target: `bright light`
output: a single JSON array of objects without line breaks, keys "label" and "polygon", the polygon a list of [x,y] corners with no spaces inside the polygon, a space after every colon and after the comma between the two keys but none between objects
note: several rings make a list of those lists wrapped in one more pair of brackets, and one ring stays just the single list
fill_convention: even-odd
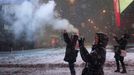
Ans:
[{"label": "bright light", "polygon": [[83,27],[85,27],[85,23],[81,23],[81,27],[85,28]]},{"label": "bright light", "polygon": [[132,28],[134,28],[134,24],[132,24]]},{"label": "bright light", "polygon": [[69,2],[70,4],[74,4],[75,2],[75,0],[69,0]]},{"label": "bright light", "polygon": [[92,24],[95,22],[91,21]]},{"label": "bright light", "polygon": [[88,19],[89,23],[91,20],[92,19]]},{"label": "bright light", "polygon": [[101,11],[104,13],[106,13],[106,10]]},{"label": "bright light", "polygon": [[94,26],[95,29],[98,29],[96,28],[98,27]]}]

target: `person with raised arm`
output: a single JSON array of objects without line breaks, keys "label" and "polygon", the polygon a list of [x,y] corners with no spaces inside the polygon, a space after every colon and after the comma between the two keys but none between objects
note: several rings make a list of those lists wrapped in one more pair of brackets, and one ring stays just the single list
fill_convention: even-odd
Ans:
[{"label": "person with raised arm", "polygon": [[82,60],[86,63],[84,68],[82,72],[82,75],[104,75],[103,67],[105,62],[106,56],[106,47],[108,42],[108,38],[107,35],[106,35],[103,33],[96,33],[95,38],[94,44],[93,44],[91,52],[89,53],[85,47],[84,44],[85,39],[84,38],[80,38],[79,41],[80,50],[80,54],[82,58]]},{"label": "person with raised arm", "polygon": [[64,30],[63,35],[64,40],[66,44],[66,50],[65,54],[64,61],[68,62],[70,71],[71,73],[71,75],[76,75],[75,69],[74,66],[75,61],[76,63],[76,59],[78,52],[79,51],[75,49],[76,44],[78,40],[78,35],[71,35],[71,36],[70,38],[66,30]]}]

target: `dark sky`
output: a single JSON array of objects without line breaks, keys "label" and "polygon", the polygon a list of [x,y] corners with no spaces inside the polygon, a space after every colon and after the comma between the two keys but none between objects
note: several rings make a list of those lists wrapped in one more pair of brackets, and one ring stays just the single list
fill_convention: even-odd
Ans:
[{"label": "dark sky", "polygon": [[[72,4],[69,3],[69,0],[57,0],[57,6],[60,11],[61,15],[63,18],[67,18],[73,25],[77,26],[84,22],[88,21],[88,19],[90,19],[95,20],[93,21],[97,23],[95,24],[113,24],[111,23],[115,21],[112,20],[113,12],[112,2],[109,0],[76,0],[76,3]],[[103,12],[104,10],[104,14]]]},{"label": "dark sky", "polygon": [[57,4],[57,8],[59,11],[61,15],[61,17],[68,19],[71,23],[79,29],[82,34],[88,38],[92,38],[90,37],[94,35],[94,33],[99,32],[104,32],[110,35],[112,35],[114,31],[112,30],[115,26],[116,27],[114,19],[113,2],[112,0],[75,0],[75,2],[74,3],[70,3],[69,0],[55,0]]}]

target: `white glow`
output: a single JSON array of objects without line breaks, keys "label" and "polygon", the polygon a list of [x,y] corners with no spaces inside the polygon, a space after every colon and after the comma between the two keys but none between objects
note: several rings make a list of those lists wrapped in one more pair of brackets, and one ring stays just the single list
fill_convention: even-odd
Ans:
[{"label": "white glow", "polygon": [[70,4],[74,4],[75,2],[75,0],[69,0]]}]

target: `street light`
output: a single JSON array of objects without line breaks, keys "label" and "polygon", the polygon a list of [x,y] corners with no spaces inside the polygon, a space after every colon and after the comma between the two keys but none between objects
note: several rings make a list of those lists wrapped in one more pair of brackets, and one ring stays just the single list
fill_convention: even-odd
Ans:
[{"label": "street light", "polygon": [[91,21],[92,24],[95,22]]},{"label": "street light", "polygon": [[91,20],[92,19],[88,19],[89,23]]},{"label": "street light", "polygon": [[105,9],[101,12],[106,13],[106,10]]},{"label": "street light", "polygon": [[69,0],[69,3],[73,5],[75,2],[75,0]]}]

